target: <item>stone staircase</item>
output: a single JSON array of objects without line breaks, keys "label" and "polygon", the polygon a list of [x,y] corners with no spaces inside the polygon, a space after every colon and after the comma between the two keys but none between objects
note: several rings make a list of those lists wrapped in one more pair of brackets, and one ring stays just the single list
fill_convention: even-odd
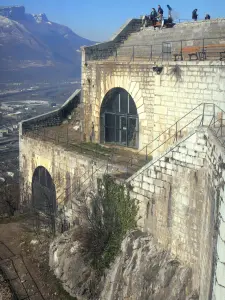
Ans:
[{"label": "stone staircase", "polygon": [[[106,167],[105,173],[110,175],[120,182],[124,182],[150,162],[153,164],[161,157],[171,151],[173,147],[177,146],[181,142],[196,128],[201,127],[209,128],[214,132],[216,137],[221,141],[225,140],[224,136],[225,128],[224,121],[217,116],[225,116],[225,112],[213,103],[202,103],[197,106],[187,114],[185,115],[173,125],[168,128],[142,149],[137,152],[133,152],[132,154],[127,150],[112,149],[107,155],[108,162],[103,164],[100,168]],[[80,185],[82,192],[88,188],[88,184],[90,177],[85,179],[81,177],[80,180]],[[182,125],[179,129],[177,125],[180,121]],[[97,168],[91,176],[98,172]],[[205,111],[209,112],[206,115]]]}]

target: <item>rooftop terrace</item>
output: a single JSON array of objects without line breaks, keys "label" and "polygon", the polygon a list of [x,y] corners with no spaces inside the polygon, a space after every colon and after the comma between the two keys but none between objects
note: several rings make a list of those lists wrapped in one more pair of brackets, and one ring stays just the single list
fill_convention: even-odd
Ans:
[{"label": "rooftop terrace", "polygon": [[143,60],[147,61],[170,60],[225,60],[225,19],[218,19],[203,21],[178,23],[172,28],[153,29],[153,27],[141,28],[141,19],[131,19],[125,26],[121,28],[120,32],[107,42],[94,45],[95,46],[85,47],[85,57],[86,61],[95,60],[128,61],[134,61]]}]

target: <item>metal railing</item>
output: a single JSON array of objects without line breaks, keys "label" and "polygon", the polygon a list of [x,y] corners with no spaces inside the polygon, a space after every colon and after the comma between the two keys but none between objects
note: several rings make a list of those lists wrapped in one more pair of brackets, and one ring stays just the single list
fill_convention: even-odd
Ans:
[{"label": "metal railing", "polygon": [[[216,105],[212,103],[202,103],[197,106],[190,111],[168,128],[160,134],[150,142],[128,159],[126,166],[126,171],[129,175],[129,167],[135,166],[141,168],[143,165],[136,164],[135,161],[138,161],[138,155],[145,153],[145,162],[152,160],[153,156],[157,156],[162,153],[171,146],[175,143],[182,139],[189,134],[191,130],[200,126],[209,128],[213,130],[215,134],[218,138],[223,138],[225,135],[225,124],[224,120],[225,112],[220,108]],[[225,140],[222,144],[225,145]]]},{"label": "metal railing", "polygon": [[[87,53],[86,56],[87,61],[96,60],[123,61],[127,61],[132,62],[140,60],[154,61],[157,60],[167,61],[176,59],[175,54],[179,56],[181,60],[193,60],[188,54],[193,53],[192,47],[197,47],[200,49],[193,52],[200,53],[201,54],[193,59],[197,60],[208,60],[217,59],[221,60],[225,59],[225,55],[221,55],[221,53],[225,53],[225,43],[220,43],[225,40],[225,36],[221,37],[194,39],[188,40],[184,39],[175,41],[176,40],[166,41],[161,43],[148,45],[127,45],[102,49],[97,47],[92,49],[90,48]],[[190,52],[188,49],[189,46]]]},{"label": "metal railing", "polygon": [[[71,191],[65,197],[77,196],[81,193],[84,193],[90,186],[90,182],[94,180],[94,175],[101,170],[101,174],[105,167],[105,174],[111,174],[125,182],[131,176],[154,158],[158,157],[161,159],[163,153],[167,154],[180,143],[182,143],[192,130],[200,126],[202,127],[209,128],[214,132],[215,136],[219,138],[223,146],[225,146],[225,112],[215,104],[211,103],[201,103],[190,111],[168,128],[158,135],[149,143],[130,157],[119,162],[120,167],[116,166],[116,149],[113,149],[107,153],[107,159],[103,164],[92,170],[91,175],[88,170],[79,176],[79,183],[77,187],[71,190],[74,184],[66,188]],[[93,159],[100,156],[98,150],[99,145],[95,144],[93,150],[92,157]],[[87,147],[81,145],[80,150],[83,154],[87,154]],[[57,197],[57,200],[61,198],[64,192]],[[113,171],[109,168],[114,164]],[[157,160],[153,160],[152,164],[156,163]],[[69,142],[67,139],[66,143],[68,146]],[[64,200],[69,200],[64,197],[63,196]],[[140,162],[140,157],[142,158]]]},{"label": "metal railing", "polygon": [[[128,178],[132,176],[132,179],[141,174],[146,169],[136,172],[149,162],[153,165],[174,149],[176,147],[195,133],[194,129],[200,126],[206,128],[210,128],[221,143],[224,148],[225,146],[225,112],[215,104],[211,103],[201,103],[178,120],[172,125],[154,138],[153,140],[127,159],[125,159],[119,162],[119,167],[116,161],[116,148],[112,148],[107,150],[106,160],[90,170],[85,170],[83,174],[79,174],[78,182],[76,184],[72,183],[70,186],[66,187],[66,194],[65,191],[57,195],[56,202],[60,201],[62,203],[61,208],[54,213],[54,218],[55,222],[66,220],[63,230],[67,230],[67,224],[64,204],[71,198],[71,204],[77,205],[77,201],[83,197],[95,186],[95,180],[97,177],[98,172],[102,174],[109,174],[121,182],[126,184]],[[97,158],[100,158],[99,149],[99,144],[94,144],[91,153],[93,161]],[[86,155],[88,150],[84,144],[75,150],[81,152]],[[70,140],[64,139],[64,144],[69,145]],[[69,134],[64,136],[69,138]],[[38,135],[42,138],[44,136]],[[76,210],[73,207],[72,210]],[[140,157],[142,158],[140,162]]]},{"label": "metal railing", "polygon": [[[76,188],[70,191],[69,197],[74,195],[75,200],[70,200],[74,203],[78,199],[80,194],[84,195],[91,187],[90,182],[94,180],[94,175],[101,169],[105,167],[105,174],[109,174],[113,176],[126,184],[127,179],[132,175],[129,171],[131,167],[135,165],[134,161],[138,156],[139,153],[145,152],[145,164],[152,161],[151,155],[155,154],[159,157],[153,161],[152,164],[153,165],[165,155],[166,155],[170,152],[181,143],[184,142],[185,138],[187,139],[195,133],[194,131],[191,135],[189,135],[194,124],[194,127],[202,127],[209,128],[214,131],[215,136],[219,138],[222,145],[225,147],[225,112],[216,105],[211,103],[202,103],[193,109],[181,118],[171,126],[159,135],[151,142],[145,146],[139,151],[134,155],[124,162],[125,167],[123,172],[120,168],[114,169],[114,175],[109,170],[109,164],[112,163],[112,158],[114,154],[112,150],[111,157],[108,159],[107,164],[102,164],[99,168],[92,172],[90,176],[85,178],[83,181],[81,180],[79,185],[79,189]],[[160,138],[171,132],[171,128],[175,131],[167,138],[162,142],[160,142]],[[136,172],[138,168],[135,168],[136,176],[140,175],[141,172]],[[152,147],[157,140],[158,145],[156,147]],[[145,165],[143,164],[141,165],[136,165],[139,169]],[[162,153],[164,150],[164,155],[160,157],[159,153]],[[187,122],[182,122],[186,119],[184,118],[188,118]],[[80,178],[84,177],[81,174]],[[180,122],[182,125],[179,127]],[[117,172],[115,177],[115,171]],[[192,116],[191,119],[188,117]],[[133,180],[135,177],[132,177]],[[144,172],[145,168],[142,172]],[[67,200],[66,198],[63,200]]]},{"label": "metal railing", "polygon": [[96,143],[88,142],[84,142],[83,136],[83,132],[76,133],[72,127],[66,126],[62,128],[59,126],[57,131],[57,128],[51,130],[51,127],[43,128],[39,128],[39,129],[27,132],[23,135],[35,139],[39,139],[46,142],[50,142],[59,145],[63,146],[82,154],[91,155],[91,157],[95,159],[100,158],[107,158],[111,156],[112,150],[103,146],[103,145]]}]

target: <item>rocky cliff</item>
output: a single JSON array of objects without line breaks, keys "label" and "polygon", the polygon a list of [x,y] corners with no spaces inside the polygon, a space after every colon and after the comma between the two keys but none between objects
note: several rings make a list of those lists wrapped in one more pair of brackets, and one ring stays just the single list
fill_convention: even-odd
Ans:
[{"label": "rocky cliff", "polygon": [[25,13],[25,7],[0,7],[0,80],[32,79],[34,80],[45,79],[53,80],[59,78],[80,77],[80,68],[81,58],[80,47],[86,45],[90,45],[94,43],[79,36],[67,27],[50,21],[45,14],[29,14]]},{"label": "rocky cliff", "polygon": [[96,279],[95,272],[82,255],[79,243],[73,239],[72,232],[66,233],[53,242],[50,249],[50,266],[53,270],[55,274],[61,281],[65,289],[73,296],[80,300],[88,299],[111,300],[198,300],[198,291],[193,291],[191,285],[192,273],[190,268],[181,265],[179,261],[171,256],[168,252],[163,250],[155,243],[154,238],[139,231],[134,231],[126,236],[122,244],[120,253],[111,267],[100,280]]}]

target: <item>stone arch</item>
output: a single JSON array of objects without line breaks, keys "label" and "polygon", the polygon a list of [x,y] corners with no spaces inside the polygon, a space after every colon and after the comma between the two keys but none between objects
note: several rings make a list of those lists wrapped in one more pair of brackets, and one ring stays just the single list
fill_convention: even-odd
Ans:
[{"label": "stone arch", "polygon": [[43,212],[46,215],[50,216],[55,214],[57,206],[56,199],[56,192],[55,185],[52,178],[50,174],[46,168],[42,166],[37,166],[33,173],[32,180],[32,206],[39,211]]},{"label": "stone arch", "polygon": [[144,102],[142,94],[142,90],[140,88],[139,82],[135,81],[133,81],[127,76],[120,77],[118,76],[107,76],[106,74],[105,83],[102,80],[101,84],[101,88],[100,105],[101,107],[103,100],[108,92],[114,88],[122,88],[128,92],[130,94],[134,101],[138,111],[139,119],[145,119],[145,115]]},{"label": "stone arch", "polygon": [[102,134],[98,125],[101,123],[100,118],[100,109],[103,101],[107,93],[114,88],[122,88],[128,92],[134,100],[137,110],[138,117],[139,121],[139,134],[138,149],[141,149],[146,142],[148,138],[146,135],[145,131],[147,123],[146,118],[146,112],[145,107],[144,98],[142,94],[142,90],[138,81],[133,80],[131,76],[118,76],[114,75],[110,72],[104,74],[104,78],[100,77],[101,78],[99,87],[97,90],[95,106],[92,116],[92,121],[96,126],[95,128],[96,140],[100,141],[101,139],[100,135]]},{"label": "stone arch", "polygon": [[122,145],[127,147],[138,148],[139,124],[137,109],[136,105],[132,97],[125,89],[116,87],[108,91],[102,102],[100,110],[100,142],[105,143],[113,143]]}]

